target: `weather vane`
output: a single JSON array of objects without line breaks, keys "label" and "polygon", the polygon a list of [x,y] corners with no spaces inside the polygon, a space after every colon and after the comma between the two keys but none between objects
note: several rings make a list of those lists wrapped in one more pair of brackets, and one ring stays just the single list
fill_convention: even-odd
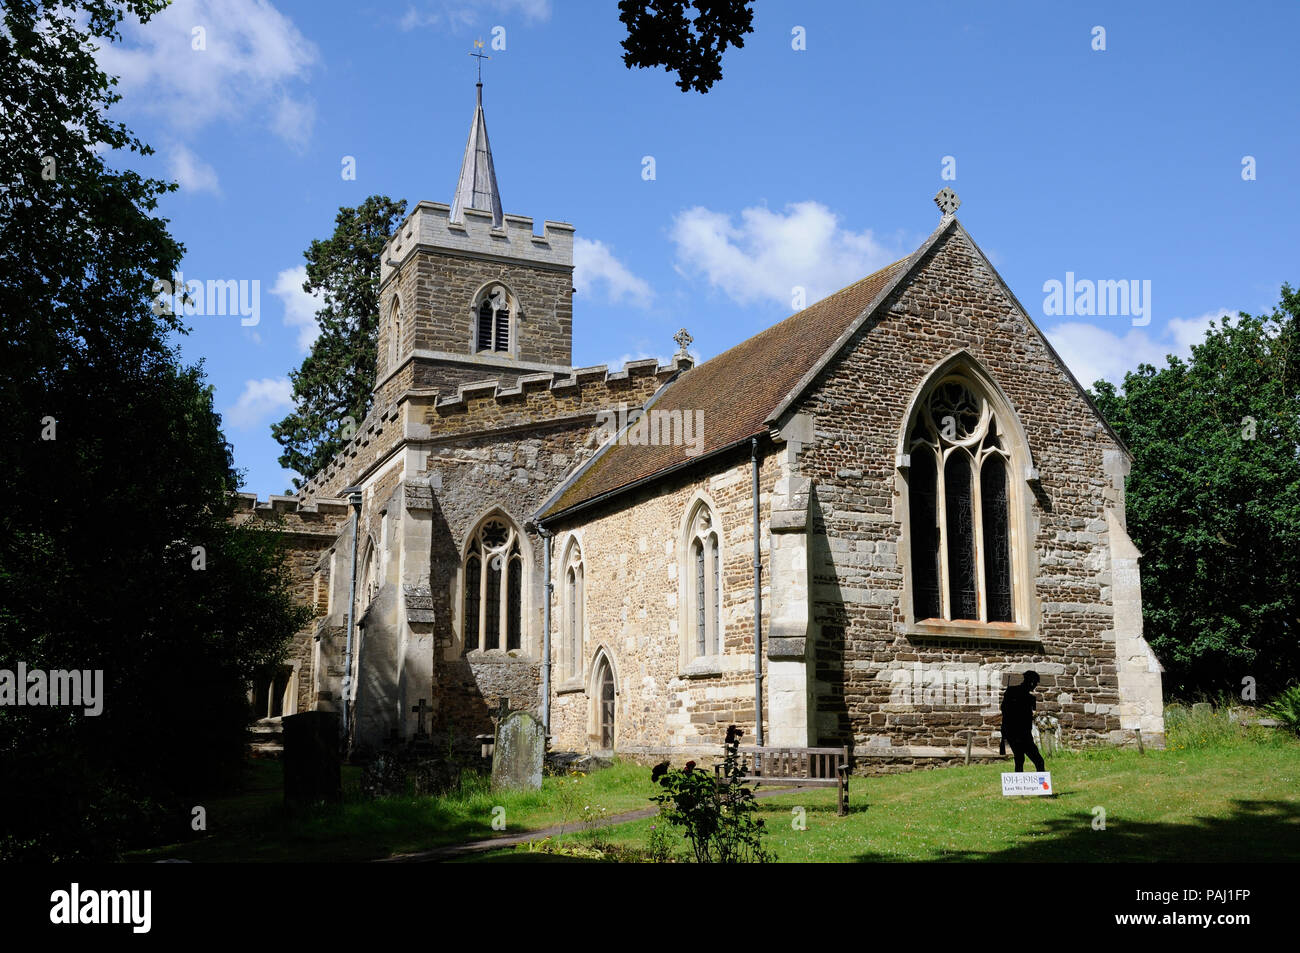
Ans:
[{"label": "weather vane", "polygon": [[480,51],[484,48],[484,41],[480,38],[474,42],[475,51],[471,51],[468,55],[476,57],[478,61],[477,67],[478,77],[478,82],[481,86],[482,77],[481,73],[482,61],[491,57]]}]

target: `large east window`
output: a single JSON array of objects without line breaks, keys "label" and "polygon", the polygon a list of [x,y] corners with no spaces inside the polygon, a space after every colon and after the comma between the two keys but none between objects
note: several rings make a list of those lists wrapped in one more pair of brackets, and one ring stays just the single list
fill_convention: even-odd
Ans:
[{"label": "large east window", "polygon": [[990,403],[969,379],[959,375],[943,378],[930,391],[919,410],[907,443],[910,462],[908,480],[912,594],[914,619],[1015,623],[1011,550],[1010,491],[1011,456],[1005,434]]}]

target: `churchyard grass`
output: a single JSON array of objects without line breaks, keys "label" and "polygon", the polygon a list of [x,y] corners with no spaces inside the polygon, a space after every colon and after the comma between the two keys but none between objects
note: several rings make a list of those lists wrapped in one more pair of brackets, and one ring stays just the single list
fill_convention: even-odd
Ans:
[{"label": "churchyard grass", "polygon": [[[282,809],[282,775],[279,761],[251,761],[246,789],[237,795],[207,801],[207,834],[191,841],[133,853],[129,860],[152,861],[171,857],[199,862],[355,861],[375,859],[564,824],[578,830],[584,814],[611,814],[648,808],[649,769],[617,761],[611,768],[580,776],[544,778],[542,791],[491,791],[487,778],[466,774],[459,789],[437,797],[397,796],[367,800],[360,798],[360,769],[344,767],[344,803],[336,807],[322,806],[292,817]],[[505,830],[493,830],[494,808],[504,808]]]},{"label": "churchyard grass", "polygon": [[[1104,748],[1061,753],[1048,760],[1057,797],[1002,797],[999,776],[1009,764],[977,765],[851,780],[849,817],[837,818],[834,790],[807,789],[758,800],[769,834],[765,841],[781,862],[924,861],[1162,862],[1293,861],[1300,856],[1300,742],[1286,732],[1259,728],[1244,729],[1228,721],[1225,714],[1174,709],[1168,713],[1169,747],[1163,751]],[[643,848],[657,819],[647,819],[603,830],[601,839],[620,848]],[[464,859],[468,862],[551,859],[521,847]],[[581,844],[590,839],[578,834],[556,840]],[[804,811],[804,830],[795,829],[799,807]]]},{"label": "churchyard grass", "polygon": [[[851,779],[850,816],[837,818],[834,790],[805,789],[763,798],[756,802],[770,832],[765,842],[782,862],[924,861],[1058,861],[1062,862],[1293,861],[1300,856],[1300,739],[1280,729],[1246,728],[1231,722],[1223,709],[1198,711],[1172,706],[1167,711],[1168,747],[1162,751],[1103,748],[1058,753],[1047,761],[1058,796],[1003,798],[998,777],[1010,762]],[[368,860],[566,824],[573,832],[530,847],[504,848],[462,858],[470,862],[543,862],[642,857],[655,818],[595,830],[582,819],[648,808],[655,789],[647,767],[617,761],[612,768],[575,778],[546,777],[540,792],[492,792],[485,778],[468,778],[459,790],[437,797],[406,796],[361,800],[358,769],[344,768],[345,803],[292,817],[283,813],[279,762],[252,761],[249,786],[238,795],[207,800],[208,833],[188,842],[136,853],[129,859],[148,861],[172,857],[195,861],[329,861]],[[492,830],[494,807],[505,808],[506,830]],[[576,857],[545,852],[557,848],[581,855]],[[802,807],[805,830],[794,827]]]}]

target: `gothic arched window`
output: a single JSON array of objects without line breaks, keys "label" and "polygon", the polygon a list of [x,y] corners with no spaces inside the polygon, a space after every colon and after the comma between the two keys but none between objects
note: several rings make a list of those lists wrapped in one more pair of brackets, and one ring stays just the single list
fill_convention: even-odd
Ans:
[{"label": "gothic arched window", "polygon": [[722,568],[719,533],[710,507],[701,500],[696,506],[687,525],[686,542],[686,563],[682,576],[685,581],[684,589],[689,657],[698,657],[716,654],[721,651],[722,637],[721,609],[722,599]]},{"label": "gothic arched window", "polygon": [[581,677],[582,667],[585,613],[585,571],[580,547],[575,539],[569,545],[564,562],[563,600],[562,611],[564,640],[565,670],[569,678]]},{"label": "gothic arched window", "polygon": [[466,651],[519,650],[522,642],[522,587],[523,561],[518,531],[503,517],[491,517],[483,522],[471,539],[464,562],[464,643]]},{"label": "gothic arched window", "polygon": [[1009,503],[1010,454],[1005,433],[991,405],[971,381],[959,374],[940,379],[923,401],[907,441],[911,467],[908,479],[912,593],[915,620],[931,619],[988,622],[1014,622]]},{"label": "gothic arched window", "polygon": [[478,352],[510,352],[511,346],[510,336],[511,332],[512,296],[503,284],[491,284],[482,291],[474,308],[476,320],[474,350]]}]

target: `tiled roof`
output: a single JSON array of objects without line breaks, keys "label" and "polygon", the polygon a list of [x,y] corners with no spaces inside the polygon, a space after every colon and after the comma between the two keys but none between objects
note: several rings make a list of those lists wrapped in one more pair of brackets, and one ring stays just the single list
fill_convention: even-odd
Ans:
[{"label": "tiled roof", "polygon": [[541,514],[544,518],[664,472],[672,468],[765,432],[767,419],[856,319],[905,267],[911,259],[907,257],[823,299],[676,378],[652,405],[654,411],[702,412],[703,430],[701,452],[687,454],[696,448],[679,445],[637,446],[622,442],[609,447]]}]

